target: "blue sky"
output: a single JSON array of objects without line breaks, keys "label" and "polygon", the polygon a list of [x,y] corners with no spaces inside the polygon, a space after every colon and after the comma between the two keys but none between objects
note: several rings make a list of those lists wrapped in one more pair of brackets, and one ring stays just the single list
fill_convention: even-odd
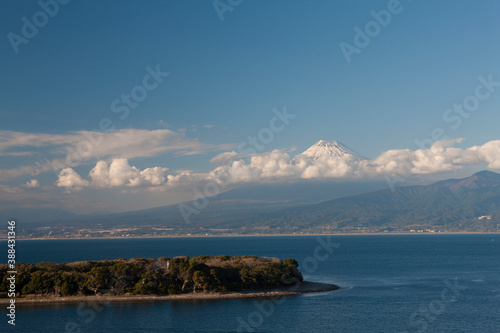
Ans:
[{"label": "blue sky", "polygon": [[[137,208],[178,201],[193,196],[188,185],[159,193],[120,182],[115,187],[108,181],[92,188],[89,174],[97,162],[123,158],[139,171],[149,168],[169,168],[168,172],[149,170],[155,175],[179,175],[183,169],[195,173],[207,173],[215,168],[209,161],[221,153],[235,150],[237,145],[267,126],[274,115],[272,110],[286,108],[295,118],[266,145],[264,152],[283,148],[292,157],[321,139],[338,140],[373,160],[390,149],[419,149],[414,140],[430,138],[433,130],[440,127],[447,138],[465,138],[454,146],[465,149],[498,140],[500,88],[492,93],[456,128],[442,119],[445,111],[474,93],[480,76],[500,82],[499,1],[482,1],[480,6],[472,1],[401,1],[391,19],[348,64],[339,45],[343,42],[354,45],[355,26],[364,30],[367,23],[374,20],[371,11],[387,10],[390,1],[242,1],[220,19],[212,1],[73,1],[59,6],[58,12],[26,43],[17,45],[17,54],[8,37],[9,32],[22,36],[23,16],[30,22],[41,8],[37,1],[9,2],[1,13],[0,27],[4,34],[0,47],[1,74],[0,107],[0,138],[10,146],[0,153],[0,170],[28,170],[24,172],[5,172],[0,183],[6,193],[19,191],[13,204],[37,206],[43,195],[72,211],[91,210],[123,210],[123,203],[134,202]],[[120,137],[109,137],[102,151],[71,167],[74,172],[90,183],[67,187],[57,185],[61,170],[44,168],[34,172],[30,168],[62,157],[67,146],[77,147],[82,132],[96,130],[103,119],[109,119]],[[122,120],[112,109],[111,102],[142,84],[148,67],[170,73]],[[148,133],[154,133],[158,147],[146,153],[127,154],[123,147],[113,148],[111,141],[137,137],[138,133],[146,138],[143,145],[152,148]],[[106,206],[98,206],[93,198],[109,197],[110,192],[118,198]],[[29,134],[34,135],[29,144],[21,140]],[[35,178],[38,186],[22,186]],[[36,144],[41,135],[46,135],[44,144]],[[494,170],[490,152],[488,168]],[[73,205],[79,199],[79,208]]]}]

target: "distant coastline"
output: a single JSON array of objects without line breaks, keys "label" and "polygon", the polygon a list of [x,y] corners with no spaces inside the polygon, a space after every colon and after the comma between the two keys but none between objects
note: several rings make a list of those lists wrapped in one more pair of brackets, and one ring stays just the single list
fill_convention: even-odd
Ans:
[{"label": "distant coastline", "polygon": [[[44,237],[26,238],[18,237],[17,240],[82,240],[87,239],[96,240],[103,239],[101,240],[110,239],[151,239],[174,238],[204,238],[227,237],[286,237],[295,236],[299,237],[304,236],[353,236],[357,235],[361,236],[374,235],[446,235],[469,234],[478,235],[482,234],[487,235],[500,235],[500,232],[487,232],[456,231],[452,232],[436,232],[432,233],[428,232],[370,232],[348,233],[322,233],[300,234],[232,234],[210,235],[179,235],[145,236],[127,236],[105,237],[52,237],[48,238]],[[8,238],[0,238],[0,241],[6,241]]]},{"label": "distant coastline", "polygon": [[[276,289],[256,290],[234,292],[212,293],[196,293],[165,295],[152,295],[100,296],[80,296],[58,297],[54,296],[48,297],[44,297],[16,298],[16,304],[31,304],[44,305],[51,304],[93,302],[105,303],[110,302],[139,302],[162,301],[202,300],[238,299],[243,298],[276,297],[308,293],[334,291],[340,289],[337,285],[314,282],[303,281],[295,285],[288,287],[281,287]],[[11,301],[7,298],[1,298],[0,304],[4,305]]]}]

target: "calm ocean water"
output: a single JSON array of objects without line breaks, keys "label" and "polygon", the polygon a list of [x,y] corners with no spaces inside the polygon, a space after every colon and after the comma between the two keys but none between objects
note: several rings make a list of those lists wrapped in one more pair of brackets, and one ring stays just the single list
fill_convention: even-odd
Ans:
[{"label": "calm ocean water", "polygon": [[[196,255],[255,255],[298,259],[306,280],[338,284],[343,289],[331,292],[289,296],[276,300],[266,298],[238,300],[154,302],[111,304],[102,307],[91,305],[55,305],[49,307],[18,305],[16,326],[7,325],[6,315],[0,325],[2,332],[330,332],[500,332],[500,235],[379,235],[375,236],[195,238],[149,239],[19,241],[17,245],[18,261],[36,263],[42,261],[64,262],[137,257],[157,258],[161,256]],[[0,245],[7,253],[5,240]]]}]

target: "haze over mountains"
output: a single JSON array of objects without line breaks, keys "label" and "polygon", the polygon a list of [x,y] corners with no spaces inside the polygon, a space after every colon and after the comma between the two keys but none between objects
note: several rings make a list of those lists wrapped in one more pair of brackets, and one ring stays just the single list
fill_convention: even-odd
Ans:
[{"label": "haze over mountains", "polygon": [[[296,181],[250,184],[241,184],[228,191],[210,199],[211,205],[203,213],[192,217],[193,221],[201,220],[206,221],[227,211],[234,215],[236,211],[238,216],[249,212],[258,212],[306,204],[316,203],[327,200],[386,188],[388,184],[383,180],[357,180],[353,181],[339,180],[321,180],[310,179]],[[352,163],[366,158],[337,141],[320,140],[302,153],[297,155],[296,159],[336,159]],[[0,209],[2,215],[21,220],[27,223],[40,222],[84,220],[88,218],[84,215],[77,215],[61,209],[41,209],[29,208],[17,209]],[[123,216],[135,216],[139,214],[148,214],[161,215],[165,213],[171,218],[173,213],[176,220],[183,218],[178,211],[178,206],[176,204],[141,210],[134,212],[110,214],[108,216]],[[97,214],[97,217],[109,220],[103,217],[108,214]],[[97,218],[94,213],[90,218]]]},{"label": "haze over mountains", "polygon": [[[277,197],[270,191],[259,200],[254,195],[265,193],[259,187],[229,191],[207,201],[206,207],[187,221],[183,218],[178,205],[173,205],[144,210],[90,217],[80,217],[76,216],[61,220],[25,226],[32,237],[46,235],[71,237],[96,236],[129,236],[245,234],[315,233],[358,232],[411,232],[415,231],[448,232],[468,231],[485,232],[499,231],[500,221],[500,174],[489,171],[482,171],[463,179],[450,179],[424,186],[411,186],[380,190],[362,194],[355,194],[366,189],[368,184],[345,183],[323,184],[323,191],[343,188],[356,195],[343,197],[312,204],[286,199],[269,200]],[[297,190],[314,190],[309,184],[284,184],[280,189]],[[369,186],[376,188],[383,185],[374,181]],[[332,191],[331,196],[340,195]]]}]

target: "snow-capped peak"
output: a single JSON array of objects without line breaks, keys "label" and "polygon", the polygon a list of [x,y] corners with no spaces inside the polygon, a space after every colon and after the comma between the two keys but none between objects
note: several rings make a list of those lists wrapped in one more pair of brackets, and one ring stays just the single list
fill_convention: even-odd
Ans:
[{"label": "snow-capped peak", "polygon": [[320,140],[301,154],[313,159],[316,159],[327,156],[332,157],[345,157],[345,155],[351,155],[357,160],[362,160],[366,159],[366,158],[350,149],[350,148],[341,143],[337,141],[332,141]]}]

